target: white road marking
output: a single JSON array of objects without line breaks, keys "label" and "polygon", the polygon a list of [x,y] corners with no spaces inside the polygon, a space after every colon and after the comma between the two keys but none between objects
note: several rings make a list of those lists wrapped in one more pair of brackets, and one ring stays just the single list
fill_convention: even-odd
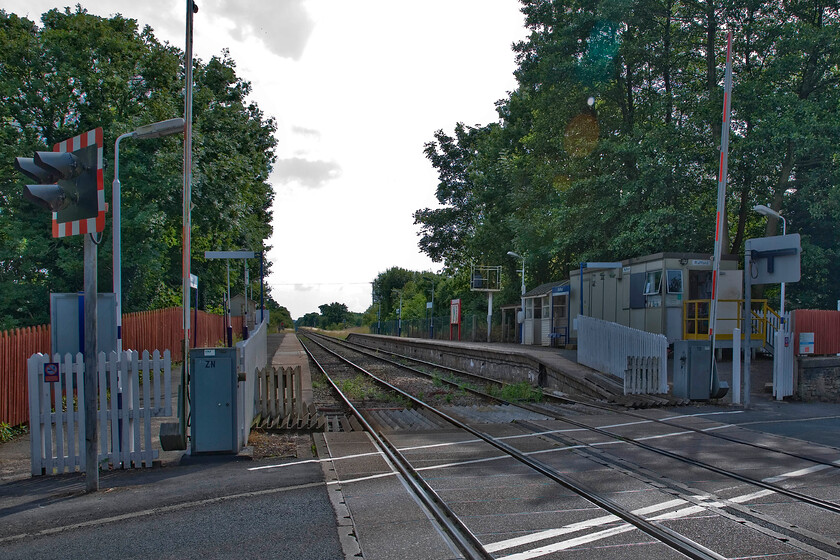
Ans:
[{"label": "white road marking", "polygon": [[[528,560],[596,541],[629,531],[635,528],[627,523],[618,527],[537,548],[520,553],[503,557],[503,560]],[[547,530],[491,544],[485,547],[490,553],[574,532],[568,528],[577,526],[579,531],[608,523],[610,519],[615,520],[615,516],[604,516],[599,518],[570,525],[557,529]],[[648,519],[650,521],[674,520],[705,512],[712,508],[726,507],[727,502],[740,504],[773,494],[773,490],[761,490],[756,492],[738,496],[721,501],[712,501],[702,506],[695,505],[659,515]],[[803,476],[829,468],[827,465],[817,465],[813,467],[793,471],[763,480],[766,482],[773,482],[789,478]],[[649,508],[667,509],[686,502],[682,500],[671,500]],[[645,515],[654,511],[635,510],[636,515]],[[711,500],[711,496],[694,496],[701,500]]]},{"label": "white road marking", "polygon": [[[496,542],[484,547],[487,552],[495,552],[555,537],[620,521],[617,516],[611,514],[589,520],[570,524],[558,529],[553,529]],[[635,515],[644,515],[685,504],[685,500],[677,499],[632,511]]]}]

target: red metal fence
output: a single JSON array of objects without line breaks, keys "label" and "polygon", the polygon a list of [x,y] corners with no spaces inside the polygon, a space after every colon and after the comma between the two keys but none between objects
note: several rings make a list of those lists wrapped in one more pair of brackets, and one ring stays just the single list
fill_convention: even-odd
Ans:
[{"label": "red metal fence", "polygon": [[[28,401],[26,371],[26,361],[34,353],[50,353],[50,325],[37,326],[0,332],[0,421],[14,426],[28,422]],[[123,315],[123,348],[140,351],[138,352],[170,349],[173,362],[183,361],[182,308],[168,308]],[[195,323],[197,339],[195,344],[191,341],[190,347],[212,347],[225,344],[225,317],[199,311],[192,314],[191,321]],[[241,334],[243,317],[232,317],[233,332],[235,336]]]},{"label": "red metal fence", "polygon": [[800,333],[814,333],[814,355],[830,355],[840,353],[840,311],[822,310],[808,310],[798,309],[793,312],[793,325],[795,333],[793,342],[795,354],[799,354]]}]

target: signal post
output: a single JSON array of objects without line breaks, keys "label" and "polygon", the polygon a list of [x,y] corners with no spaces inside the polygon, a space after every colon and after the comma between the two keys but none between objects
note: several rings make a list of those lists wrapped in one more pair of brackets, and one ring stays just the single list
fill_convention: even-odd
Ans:
[{"label": "signal post", "polygon": [[105,217],[103,166],[103,128],[97,128],[56,144],[52,152],[36,152],[33,158],[18,157],[15,161],[15,168],[38,183],[24,186],[24,197],[52,213],[52,236],[56,238],[84,234],[84,359],[85,459],[86,489],[89,493],[99,489],[98,454],[97,388],[97,243],[93,235],[104,231]]}]

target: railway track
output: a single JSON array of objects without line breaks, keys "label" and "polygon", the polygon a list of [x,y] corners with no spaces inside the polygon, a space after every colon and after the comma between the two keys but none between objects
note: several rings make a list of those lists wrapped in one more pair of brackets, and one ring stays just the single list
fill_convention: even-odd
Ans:
[{"label": "railway track", "polygon": [[[838,469],[828,458],[802,466],[805,460],[796,453],[781,454],[790,470],[772,477],[754,478],[661,447],[663,443],[708,438],[710,429],[674,424],[674,420],[628,419],[612,410],[610,416],[597,416],[600,426],[592,425],[592,411],[605,412],[597,403],[566,402],[546,404],[543,395],[531,395],[530,402],[513,404],[475,386],[499,385],[496,381],[461,378],[461,372],[443,372],[433,364],[423,364],[423,371],[407,366],[405,357],[390,358],[319,336],[317,343],[304,346],[334,386],[352,389],[345,401],[407,479],[426,497],[421,499],[464,558],[528,558],[555,555],[577,543],[596,542],[580,537],[551,545],[538,544],[581,529],[583,521],[572,521],[552,531],[509,530],[505,539],[458,515],[448,503],[461,504],[464,499],[427,473],[447,472],[446,481],[457,477],[473,480],[476,487],[486,486],[475,474],[475,465],[506,465],[506,472],[518,473],[509,483],[533,489],[535,475],[554,487],[546,492],[546,499],[562,503],[580,500],[588,506],[558,506],[554,516],[568,518],[570,512],[588,511],[599,522],[591,527],[607,526],[596,539],[635,538],[640,546],[663,547],[689,558],[727,558],[738,545],[729,541],[721,548],[720,534],[709,536],[703,526],[726,526],[731,535],[744,534],[743,542],[762,542],[768,554],[799,554],[804,558],[839,558],[838,535],[821,529],[829,516],[829,525],[840,527],[840,509],[834,502],[785,487],[802,472],[821,473],[830,484]],[[398,418],[404,410],[438,419],[421,428],[425,445],[418,445],[410,423],[389,422],[387,412]],[[463,411],[478,408],[509,408],[507,424],[485,424]],[[671,431],[633,438],[628,432],[653,426]],[[746,448],[756,453],[777,453],[766,446]],[[508,504],[512,509],[505,518],[529,514]],[[616,486],[635,489],[630,494],[607,490]],[[730,446],[744,444],[718,438],[712,441]],[[772,507],[754,506],[754,501],[771,501]],[[374,380],[382,389],[359,386]],[[693,446],[701,453],[709,448],[701,443]],[[483,500],[494,501],[492,487]],[[786,507],[774,502],[783,496]],[[645,441],[657,441],[657,448]]]}]

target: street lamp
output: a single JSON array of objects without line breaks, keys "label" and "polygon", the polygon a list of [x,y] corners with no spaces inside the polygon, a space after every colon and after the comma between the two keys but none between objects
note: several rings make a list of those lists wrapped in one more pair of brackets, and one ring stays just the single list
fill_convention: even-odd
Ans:
[{"label": "street lamp", "polygon": [[185,122],[183,118],[175,118],[139,127],[134,131],[120,135],[116,140],[115,147],[114,179],[112,185],[112,196],[113,214],[112,218],[113,236],[113,287],[115,295],[115,305],[117,337],[116,349],[119,355],[122,351],[122,334],[121,329],[122,323],[121,300],[121,188],[119,177],[119,146],[122,139],[129,138],[146,139],[160,137],[183,132]]},{"label": "street lamp", "polygon": [[[765,205],[754,205],[753,210],[767,217],[771,217],[782,220],[783,224],[783,236],[786,236],[786,219],[778,212]],[[782,325],[785,321],[785,283],[781,282],[780,307],[780,314]]]},{"label": "street lamp", "polygon": [[519,324],[520,338],[520,344],[524,344],[523,332],[525,315],[525,307],[524,296],[526,292],[525,281],[525,258],[522,256],[512,251],[508,251],[506,255],[516,258],[522,259],[521,278],[521,306],[522,320]]},{"label": "street lamp", "polygon": [[399,307],[397,311],[398,319],[398,337],[401,337],[402,310],[402,301],[403,289],[392,289],[392,294],[395,290],[399,295]]}]

